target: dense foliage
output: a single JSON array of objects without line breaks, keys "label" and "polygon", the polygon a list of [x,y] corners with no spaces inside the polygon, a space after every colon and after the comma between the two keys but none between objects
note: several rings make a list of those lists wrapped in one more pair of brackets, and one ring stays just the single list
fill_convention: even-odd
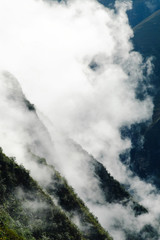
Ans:
[{"label": "dense foliage", "polygon": [[30,177],[29,172],[25,170],[23,166],[18,166],[13,159],[6,157],[1,150],[0,155],[0,180],[1,184],[0,193],[1,197],[0,202],[1,206],[0,223],[2,240],[6,238],[9,239],[16,239],[17,235],[19,237],[17,239],[29,239],[27,240],[36,239],[53,239],[58,240],[62,239],[79,240],[83,239],[82,235],[76,227],[76,226],[72,224],[68,218],[59,208],[55,206],[51,198],[46,194],[43,191],[34,180]]},{"label": "dense foliage", "polygon": [[[28,171],[26,171],[24,167],[16,164],[14,158],[9,158],[3,154],[2,149],[0,152],[0,180],[1,184],[0,193],[1,197],[0,202],[1,206],[0,211],[0,235],[2,239],[25,239],[32,240],[37,239],[71,240],[91,239],[100,240],[111,239],[107,232],[105,232],[93,215],[89,211],[82,201],[76,195],[71,187],[69,187],[65,179],[61,177],[59,173],[55,171],[52,166],[48,167],[53,169],[53,182],[48,189],[49,195],[43,191],[41,187],[30,176]],[[54,204],[50,195],[56,199],[59,199],[60,206],[70,214],[70,219],[72,219],[73,212],[82,217],[80,219],[86,230],[81,233],[61,209]],[[46,165],[46,161],[43,159],[37,158],[39,163]],[[87,223],[89,227],[87,230]]]},{"label": "dense foliage", "polygon": [[36,157],[37,161],[43,166],[47,167],[51,172],[52,170],[52,179],[49,185],[46,186],[46,189],[50,196],[54,197],[58,202],[58,205],[66,212],[70,219],[74,221],[75,216],[77,218],[79,223],[78,225],[85,239],[93,239],[102,240],[111,239],[109,235],[101,226],[96,218],[90,213],[88,208],[87,208],[83,202],[77,195],[74,191],[72,187],[70,187],[65,179],[55,170],[53,166],[47,165],[45,159],[40,158]]}]

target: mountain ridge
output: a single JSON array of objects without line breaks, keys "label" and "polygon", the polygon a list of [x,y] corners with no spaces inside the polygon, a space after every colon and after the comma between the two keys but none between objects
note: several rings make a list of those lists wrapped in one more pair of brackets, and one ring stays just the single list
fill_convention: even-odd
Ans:
[{"label": "mountain ridge", "polygon": [[[90,224],[93,223],[92,232],[87,231],[85,234],[86,237],[82,237],[83,234],[78,229],[69,219],[62,210],[54,204],[52,198],[39,187],[35,181],[29,176],[29,172],[26,171],[22,166],[20,167],[16,164],[15,164],[13,159],[10,159],[3,154],[1,149],[0,158],[0,164],[1,170],[3,167],[3,175],[1,171],[0,176],[2,185],[1,188],[1,206],[6,206],[2,208],[6,210],[15,222],[15,228],[17,228],[16,225],[17,218],[21,220],[26,218],[33,222],[34,228],[30,229],[29,222],[26,221],[24,226],[21,226],[25,233],[25,226],[29,232],[29,228],[30,230],[29,238],[25,235],[23,239],[31,239],[30,237],[36,237],[32,239],[41,239],[42,239],[45,234],[48,238],[46,239],[61,239],[60,235],[62,235],[62,239],[78,239],[82,240],[93,239],[93,234],[95,234],[94,239],[106,239],[111,240],[110,236],[101,227],[98,222],[89,212],[83,203],[84,215],[88,216],[88,220],[86,217],[85,224],[90,220]],[[22,201],[27,203],[27,212],[23,213]],[[38,205],[35,210],[30,209],[30,204],[34,206],[34,201]],[[3,229],[5,223],[2,217],[0,219],[0,225]],[[41,222],[38,229],[36,231],[36,222],[41,218]],[[14,193],[17,188],[21,189],[21,194],[15,194]],[[58,229],[52,226],[52,220],[57,225]],[[9,205],[5,204],[6,199],[9,199]],[[14,202],[18,204],[17,206],[13,204]],[[76,199],[76,195],[74,195],[74,199]],[[79,210],[80,208],[79,204],[78,206]],[[48,209],[49,212],[45,211]],[[20,208],[20,211],[17,209]],[[49,214],[51,214],[49,218]]]},{"label": "mountain ridge", "polygon": [[[28,104],[33,106],[29,101],[25,99],[23,94],[18,94],[24,97],[16,99],[14,98],[9,98],[8,107],[11,105],[13,112],[15,103],[16,114],[18,110],[23,113],[23,108],[21,108],[21,102],[23,99],[25,106],[25,117],[26,119],[24,129],[22,126],[22,136],[27,134],[28,136],[32,130],[31,141],[24,144],[25,150],[25,156],[27,153],[27,163],[25,163],[25,167],[30,170],[31,175],[48,195],[55,200],[55,201],[61,209],[67,216],[70,222],[74,221],[74,216],[78,216],[77,218],[80,225],[80,231],[85,239],[94,239],[96,240],[105,239],[107,235],[109,240],[110,238],[98,222],[86,207],[81,199],[75,194],[79,191],[77,189],[73,190],[68,184],[66,180],[56,171],[53,165],[56,160],[54,155],[47,154],[48,148],[47,144],[43,145],[44,139],[51,146],[56,147],[51,138],[46,134],[48,134],[47,130],[38,117],[35,107],[28,107]],[[82,165],[85,161],[85,167],[93,171],[90,173],[98,188],[100,193],[104,196],[103,204],[118,204],[122,207],[128,207],[135,218],[140,215],[148,213],[147,209],[135,202],[131,195],[108,173],[104,166],[91,156],[77,144],[74,141],[66,139],[65,146],[70,148],[66,151],[71,151],[81,156],[79,160]],[[90,200],[84,199],[87,201],[91,201],[101,206],[103,202],[99,202],[99,196],[93,195],[98,198],[93,199],[92,192],[84,186],[82,186],[82,190],[86,189],[89,199]],[[88,172],[85,168],[82,175],[87,177]],[[128,230],[125,230],[126,237],[128,238]],[[12,77],[8,79],[12,82]],[[44,157],[48,155],[50,159]],[[39,151],[41,156],[37,155]],[[121,227],[119,224],[116,228]],[[139,240],[139,236],[135,239]],[[25,199],[25,194],[23,198]]]}]

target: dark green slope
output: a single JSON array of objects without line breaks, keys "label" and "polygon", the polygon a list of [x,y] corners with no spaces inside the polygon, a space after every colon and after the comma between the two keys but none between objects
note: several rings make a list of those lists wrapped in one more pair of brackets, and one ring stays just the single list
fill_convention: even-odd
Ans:
[{"label": "dark green slope", "polygon": [[[23,132],[28,133],[30,141],[27,145],[27,147],[31,153],[35,152],[38,157],[40,152],[42,158],[46,158],[47,163],[55,161],[54,159],[49,160],[48,157],[54,158],[53,152],[50,155],[50,150],[54,149],[54,145],[48,132],[46,128],[40,120],[36,112],[35,106],[26,99],[18,82],[10,73],[6,72],[4,73],[5,81],[9,84],[10,88],[7,87],[7,95],[9,98],[9,105],[14,106],[15,103],[15,114],[17,111],[21,111],[22,107],[24,108],[26,120],[25,125],[20,126]],[[87,153],[82,147],[71,140],[67,139],[65,144],[69,147],[69,151],[73,151],[84,159],[89,168],[92,172],[93,178],[98,179],[99,183],[99,187],[107,203],[111,203],[128,204],[132,207],[135,212],[135,215],[143,213],[146,213],[146,209],[139,206],[135,208],[135,202],[127,191],[121,186],[119,182],[114,179],[108,172],[103,165]],[[84,176],[88,174],[88,171],[83,171]],[[31,154],[30,158],[31,160],[35,154]],[[137,209],[141,209],[141,211],[137,212],[136,208]],[[52,183],[53,187],[54,187],[54,182]],[[35,161],[37,160],[35,157]],[[13,112],[13,106],[12,109]]]},{"label": "dark green slope", "polygon": [[133,211],[135,215],[136,216],[144,214],[148,212],[147,209],[142,206],[136,202],[134,200],[130,194],[126,191],[124,187],[109,174],[102,164],[97,161],[94,158],[93,160],[93,164],[95,169],[95,173],[97,177],[99,180],[101,189],[103,190],[106,201],[110,203],[118,203],[124,205],[122,206],[126,206],[129,205]]},{"label": "dark green slope", "polygon": [[[28,172],[21,166],[18,166],[14,161],[14,160],[7,157],[0,151],[0,196],[0,235],[1,239],[29,239],[27,240],[36,239],[58,239],[56,240],[64,239],[73,240],[77,239],[81,240],[83,238],[79,230],[70,221],[66,215],[57,207],[55,205],[52,200],[38,185],[30,176]],[[19,238],[14,237],[11,235],[18,235]]]},{"label": "dark green slope", "polygon": [[88,164],[89,164],[89,168],[93,170],[93,175],[98,179],[99,183],[99,187],[103,194],[105,199],[106,203],[118,203],[126,206],[129,205],[132,209],[135,215],[140,215],[146,213],[147,213],[147,209],[135,202],[133,197],[128,192],[116,179],[114,179],[103,165],[103,164],[98,161],[92,156],[87,153],[82,147],[74,143],[73,144],[77,151],[84,155],[84,159],[87,156],[91,157],[90,158]]},{"label": "dark green slope", "polygon": [[[85,159],[88,159],[88,163],[89,169],[91,169],[93,174],[93,178],[99,179],[98,180],[99,184],[99,188],[101,191],[103,195],[105,202],[111,204],[117,203],[123,205],[127,206],[127,205],[131,207],[135,216],[147,213],[147,209],[146,209],[142,206],[136,202],[135,203],[134,198],[125,188],[125,187],[120,184],[117,180],[113,178],[104,166],[103,164],[98,161],[91,155],[86,151],[79,145],[72,141],[69,143],[72,144],[72,148]],[[84,173],[85,175],[85,170]]]},{"label": "dark green slope", "polygon": [[[76,206],[77,214],[79,213],[83,216],[82,223],[90,225],[88,231],[82,232],[73,224],[62,210],[55,205],[51,197],[43,191],[41,187],[31,178],[29,174],[22,166],[18,166],[14,161],[14,160],[7,157],[0,151],[0,197],[1,195],[0,204],[0,237],[5,240],[5,236],[7,240],[14,239],[26,239],[30,240],[35,239],[50,239],[61,240],[59,239],[72,240],[91,239],[100,240],[111,239],[109,235],[100,225],[84,204],[76,195],[73,190],[69,187],[67,183],[58,173],[53,171],[54,187],[52,186],[58,193],[54,195],[57,199],[59,193],[64,206],[69,207],[71,212]],[[42,159],[38,158],[41,163]],[[11,236],[15,234],[15,237]]]},{"label": "dark green slope", "polygon": [[[81,224],[80,229],[83,235],[87,239],[99,239],[97,240],[105,239],[105,233],[103,229],[99,224],[97,220],[94,218],[92,214],[89,214],[89,210],[85,206],[82,200],[77,196],[72,188],[67,183],[65,179],[61,177],[59,173],[55,170],[53,166],[47,164],[45,160],[35,156],[35,158],[42,166],[47,168],[47,169],[52,171],[52,179],[50,182],[50,184],[44,187],[50,196],[54,198],[65,212],[70,219],[73,220],[75,215]],[[119,182],[114,179],[107,171],[102,164],[98,162],[93,158],[91,162],[94,173],[99,180],[100,188],[102,189],[106,203],[118,203],[124,206],[128,206],[132,209],[135,216],[141,215],[147,213],[146,209],[133,200],[129,193],[121,186]],[[126,240],[132,239],[134,235],[134,240],[142,240],[145,239],[140,237],[140,233],[132,232],[127,229],[122,229],[122,227],[117,224],[116,227],[122,230],[126,236]],[[143,232],[147,234],[147,230],[146,232],[145,229],[142,229]],[[99,204],[102,204],[97,202],[97,206]]]},{"label": "dark green slope", "polygon": [[79,227],[85,239],[86,239],[93,240],[91,239],[100,240],[111,239],[108,234],[101,226],[96,218],[90,213],[88,208],[86,207],[84,203],[77,195],[74,191],[72,187],[70,187],[65,179],[66,178],[61,177],[60,173],[57,171],[55,169],[52,165],[48,165],[45,159],[39,157],[34,155],[34,157],[32,154],[32,159],[34,158],[37,163],[41,165],[41,168],[44,168],[46,171],[51,173],[51,179],[49,184],[42,184],[43,187],[51,197],[53,197],[61,208],[67,215],[71,221],[74,221],[74,218],[78,219],[79,225]]},{"label": "dark green slope", "polygon": [[[47,194],[48,198],[52,197],[58,205],[67,216],[70,223],[76,219],[78,219],[78,225],[79,231],[85,239],[94,240],[99,240],[110,239],[108,234],[100,225],[94,216],[89,211],[80,198],[76,195],[74,191],[53,167],[47,163],[53,164],[55,160],[53,152],[50,153],[54,146],[45,126],[43,125],[38,116],[35,108],[25,97],[17,81],[10,74],[6,73],[5,74],[4,82],[8,81],[11,88],[6,90],[9,101],[7,106],[10,110],[10,103],[13,111],[15,106],[15,113],[23,111],[25,114],[25,125],[19,122],[19,130],[29,136],[29,144],[27,141],[27,149],[28,163],[30,163],[31,169],[36,167],[36,171],[42,174],[41,180],[38,178],[38,183]],[[131,196],[107,171],[103,165],[96,160],[72,140],[66,139],[65,145],[69,147],[67,151],[72,151],[79,156],[81,156],[81,165],[85,160],[85,165],[92,172],[93,181],[98,179],[100,192],[104,197],[104,204],[117,203],[132,209],[135,216],[148,212],[145,208],[136,203]],[[26,211],[32,218],[26,225],[26,231],[30,231],[30,237],[39,231],[41,235],[43,230],[44,234],[50,237],[50,226],[48,229],[48,221],[46,220],[47,225],[43,224],[42,217],[43,214],[37,215],[32,211]],[[44,205],[41,200],[37,200],[32,194],[22,194],[22,200],[32,206]],[[8,183],[6,188],[9,188],[8,192],[15,192],[19,184],[18,182],[16,188],[12,184]],[[32,228],[30,229],[30,222],[34,221],[32,224],[37,229],[38,224],[42,229],[32,232]],[[102,204],[98,202],[96,198],[94,200],[91,192],[90,200],[97,204]],[[21,223],[23,218],[23,214],[16,215]],[[26,183],[22,173],[21,176],[23,183],[21,189],[24,189],[23,184],[27,184]],[[9,168],[7,174],[12,176],[14,172]],[[87,177],[88,171],[84,169],[83,176]],[[59,233],[54,231],[57,236],[61,235],[61,228]],[[48,176],[47,184],[45,181],[46,173]],[[59,223],[53,221],[55,226]],[[14,174],[14,178],[17,178],[17,174]],[[2,184],[2,186],[5,190],[6,186]],[[33,174],[34,179],[37,174]],[[8,207],[13,205],[8,203]],[[83,186],[87,192],[88,189]],[[43,209],[42,213],[47,211]],[[36,157],[41,153],[40,157]],[[24,169],[24,177],[26,175]],[[19,199],[15,198],[16,202]],[[17,221],[17,218],[12,220]],[[115,226],[118,227],[121,229],[121,226]],[[67,162],[67,159],[63,160]],[[42,172],[39,172],[41,168]],[[19,207],[23,210],[23,207]],[[18,181],[20,181],[20,177]],[[26,218],[25,214],[24,218]]]}]

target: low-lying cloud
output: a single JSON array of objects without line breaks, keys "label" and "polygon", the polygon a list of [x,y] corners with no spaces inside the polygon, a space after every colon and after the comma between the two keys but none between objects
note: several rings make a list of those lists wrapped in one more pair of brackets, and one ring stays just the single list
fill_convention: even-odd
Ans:
[{"label": "low-lying cloud", "polygon": [[160,5],[160,1],[158,0],[149,0],[151,1],[146,0],[145,3],[147,7],[150,11],[152,13],[157,9],[158,9]]},{"label": "low-lying cloud", "polygon": [[[126,10],[130,8],[130,3],[116,1],[116,10],[111,10],[101,5],[95,0],[69,0],[65,2],[24,0],[0,0],[0,68],[12,73],[18,80],[26,96],[38,108],[38,115],[46,127],[41,124],[37,125],[38,119],[33,112],[28,113],[22,101],[23,96],[19,96],[21,89],[16,91],[17,83],[14,88],[10,83],[12,77],[4,73],[0,75],[1,97],[0,111],[4,114],[0,121],[0,134],[1,144],[6,154],[16,157],[18,162],[30,169],[32,175],[41,183],[43,179],[46,184],[50,181],[50,174],[46,175],[47,170],[38,168],[37,163],[33,164],[28,160],[30,156],[28,149],[33,153],[46,158],[49,164],[54,164],[57,168],[66,178],[80,196],[98,217],[103,226],[111,232],[116,239],[125,239],[124,233],[115,230],[111,223],[119,220],[123,213],[123,221],[124,225],[128,224],[130,229],[134,224],[138,227],[134,216],[131,217],[130,210],[119,205],[105,206],[103,195],[98,188],[98,180],[94,178],[92,171],[88,164],[91,158],[75,148],[72,141],[77,143],[90,154],[99,160],[116,179],[125,184],[129,184],[131,189],[135,191],[135,195],[140,202],[150,209],[150,203],[160,196],[151,194],[153,187],[142,182],[137,178],[133,178],[132,174],[119,160],[119,154],[131,147],[130,139],[121,139],[120,128],[125,125],[129,126],[134,123],[145,121],[151,118],[153,108],[152,99],[147,95],[146,82],[149,87],[149,77],[152,71],[152,65],[150,59],[145,62],[140,54],[134,51],[131,40],[133,33],[129,25]],[[140,86],[143,93],[143,100],[138,99],[136,92]],[[150,190],[143,196],[142,186]],[[14,91],[11,100],[9,96],[10,90]],[[145,196],[149,196],[149,203],[145,202]],[[103,213],[104,207],[106,212],[105,220]],[[97,202],[101,203],[101,207],[94,204]],[[155,213],[151,214],[155,220]],[[143,219],[139,223],[145,224]]]}]

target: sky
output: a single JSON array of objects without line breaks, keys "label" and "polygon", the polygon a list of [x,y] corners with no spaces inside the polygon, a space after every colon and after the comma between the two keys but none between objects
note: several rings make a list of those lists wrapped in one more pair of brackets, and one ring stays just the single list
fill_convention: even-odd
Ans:
[{"label": "sky", "polygon": [[[33,153],[47,158],[48,164],[54,164],[56,167],[74,188],[79,195],[98,217],[102,225],[112,233],[117,240],[125,239],[124,233],[113,228],[115,218],[119,220],[123,214],[123,224],[129,228],[138,229],[151,220],[156,223],[159,195],[153,193],[154,187],[141,181],[138,177],[133,178],[132,173],[119,161],[119,154],[131,148],[130,139],[121,139],[120,128],[151,119],[153,108],[152,98],[147,95],[147,88],[150,87],[149,79],[152,72],[152,58],[144,60],[140,54],[134,51],[132,43],[133,31],[129,25],[126,10],[132,7],[129,1],[116,2],[116,11],[106,8],[95,0],[70,0],[64,2],[33,0],[0,0],[0,67],[1,71],[0,80],[1,97],[0,110],[4,115],[0,120],[0,135],[1,145],[5,153],[11,156],[15,156],[18,162],[24,164],[38,181],[47,183],[51,180],[45,170],[41,172],[34,163],[30,164],[28,157],[28,147]],[[88,163],[90,157],[75,148],[71,142],[77,143],[87,152],[103,164],[113,177],[124,184],[129,184],[131,190],[135,192],[135,197],[148,208],[152,210],[148,216],[135,219],[131,210],[118,205],[110,206],[104,204],[103,194],[99,190],[98,181],[94,177]],[[28,113],[23,102],[24,94],[30,102],[34,104],[37,110],[37,116],[32,112]],[[143,100],[138,99],[136,93],[140,86],[144,96]],[[102,208],[95,204],[97,199],[102,202]],[[153,200],[155,201],[155,209],[151,209]],[[103,211],[108,217],[104,218]],[[38,117],[43,122],[39,122]]]}]

